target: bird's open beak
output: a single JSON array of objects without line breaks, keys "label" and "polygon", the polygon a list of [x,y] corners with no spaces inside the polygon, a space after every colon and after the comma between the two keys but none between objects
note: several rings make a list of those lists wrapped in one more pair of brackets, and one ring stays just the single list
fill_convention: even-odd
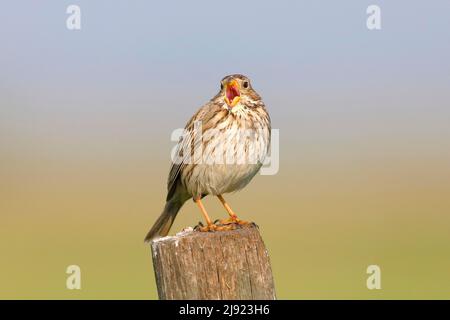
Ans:
[{"label": "bird's open beak", "polygon": [[240,100],[239,84],[236,80],[232,80],[226,84],[225,87],[225,95],[224,99],[228,106],[230,107],[234,107]]}]

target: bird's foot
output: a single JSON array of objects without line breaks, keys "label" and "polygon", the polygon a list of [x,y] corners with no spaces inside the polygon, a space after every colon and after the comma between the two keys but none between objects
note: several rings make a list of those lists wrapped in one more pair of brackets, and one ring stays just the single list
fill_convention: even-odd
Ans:
[{"label": "bird's foot", "polygon": [[224,231],[234,230],[240,226],[238,223],[234,222],[225,223],[221,223],[220,220],[216,220],[215,222],[205,226],[203,223],[199,222],[194,228],[195,231],[205,232]]},{"label": "bird's foot", "polygon": [[205,226],[200,222],[199,223],[194,229],[195,231],[204,232],[224,231],[233,230],[235,229],[235,226],[230,224],[231,225],[222,225],[214,223],[209,224]]},{"label": "bird's foot", "polygon": [[245,221],[240,219],[236,216],[231,216],[227,219],[219,220],[219,224],[222,225],[241,225],[239,226],[251,224],[251,222]]}]

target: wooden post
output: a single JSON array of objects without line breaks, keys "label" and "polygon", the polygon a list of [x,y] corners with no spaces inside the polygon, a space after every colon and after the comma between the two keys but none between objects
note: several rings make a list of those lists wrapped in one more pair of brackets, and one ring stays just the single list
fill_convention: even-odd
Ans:
[{"label": "wooden post", "polygon": [[276,298],[272,273],[268,253],[256,226],[249,225],[241,228],[229,231],[203,232],[188,230],[175,235],[154,240],[151,244],[154,269],[159,298],[163,300],[180,299],[242,299],[253,300],[258,299],[271,300]]}]

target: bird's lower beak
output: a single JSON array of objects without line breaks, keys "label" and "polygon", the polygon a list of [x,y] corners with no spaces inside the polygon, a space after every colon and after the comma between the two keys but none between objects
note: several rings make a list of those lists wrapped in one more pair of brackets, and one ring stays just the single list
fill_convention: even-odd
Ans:
[{"label": "bird's lower beak", "polygon": [[224,99],[228,106],[230,107],[234,107],[240,100],[239,83],[235,80],[231,80],[233,81],[228,82],[225,87],[225,95]]}]

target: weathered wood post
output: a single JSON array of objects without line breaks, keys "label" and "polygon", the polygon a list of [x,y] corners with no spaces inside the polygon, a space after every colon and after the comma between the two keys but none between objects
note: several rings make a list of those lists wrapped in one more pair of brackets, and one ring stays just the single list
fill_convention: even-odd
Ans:
[{"label": "weathered wood post", "polygon": [[259,299],[271,300],[276,298],[272,273],[268,253],[256,226],[250,225],[230,231],[202,232],[187,230],[176,235],[157,239],[151,243],[153,262],[159,299],[246,299],[250,300]]}]

